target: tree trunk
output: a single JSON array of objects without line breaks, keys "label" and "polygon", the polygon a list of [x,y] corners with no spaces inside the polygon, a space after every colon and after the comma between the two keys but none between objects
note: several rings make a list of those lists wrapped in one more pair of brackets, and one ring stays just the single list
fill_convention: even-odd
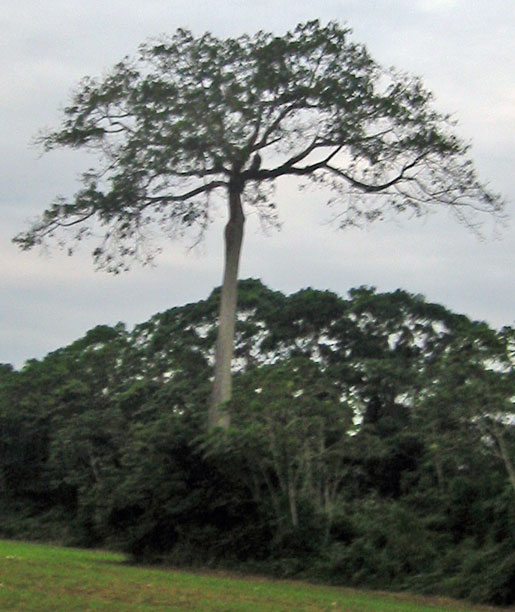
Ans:
[{"label": "tree trunk", "polygon": [[225,228],[225,258],[223,282],[221,291],[218,330],[216,346],[214,372],[214,379],[209,408],[208,423],[209,428],[220,427],[227,429],[230,423],[230,417],[225,408],[224,404],[230,400],[232,388],[231,366],[234,349],[234,340],[237,300],[238,271],[243,237],[244,217],[241,202],[242,185],[237,180],[231,180],[229,187],[229,219]]},{"label": "tree trunk", "polygon": [[503,437],[503,432],[499,431],[498,427],[494,423],[493,431],[493,435],[498,445],[500,458],[503,462],[509,478],[512,487],[515,493],[515,468],[511,461],[510,456]]},{"label": "tree trunk", "polygon": [[297,528],[299,523],[298,518],[298,514],[297,505],[295,484],[292,472],[290,468],[288,468],[288,497],[290,512],[290,516],[293,527]]}]

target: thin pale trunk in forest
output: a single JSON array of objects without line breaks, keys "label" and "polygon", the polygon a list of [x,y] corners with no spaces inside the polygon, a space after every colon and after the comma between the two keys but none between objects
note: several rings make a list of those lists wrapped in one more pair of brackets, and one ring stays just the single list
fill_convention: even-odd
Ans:
[{"label": "thin pale trunk in forest", "polygon": [[288,470],[288,497],[290,512],[290,516],[292,523],[293,527],[297,528],[299,523],[298,518],[296,491],[294,477],[292,473],[291,467],[289,465]]},{"label": "thin pale trunk in forest", "polygon": [[221,291],[217,340],[216,345],[213,388],[210,401],[208,422],[209,428],[220,427],[227,429],[230,423],[230,417],[224,405],[231,397],[232,385],[231,366],[234,349],[234,341],[236,314],[238,275],[241,247],[243,238],[244,218],[241,202],[242,186],[236,181],[231,181],[229,188],[229,219],[225,228],[225,263],[223,281]]},{"label": "thin pale trunk in forest", "polygon": [[515,468],[510,458],[510,456],[503,437],[503,432],[494,424],[492,432],[495,439],[497,443],[499,451],[499,455],[504,464],[506,470],[512,487],[515,493]]}]

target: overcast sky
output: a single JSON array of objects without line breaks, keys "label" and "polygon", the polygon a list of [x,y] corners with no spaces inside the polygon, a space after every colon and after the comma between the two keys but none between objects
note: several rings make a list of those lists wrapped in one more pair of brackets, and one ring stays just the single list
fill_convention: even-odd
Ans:
[{"label": "overcast sky", "polygon": [[508,200],[512,224],[498,237],[487,218],[483,243],[444,210],[423,220],[400,219],[361,230],[338,231],[328,223],[331,213],[325,206],[323,194],[313,191],[298,193],[294,181],[279,183],[276,197],[283,229],[264,236],[254,218],[248,219],[240,276],[259,278],[271,288],[290,293],[308,286],[335,291],[344,297],[351,286],[370,285],[381,291],[404,289],[496,327],[513,324],[515,316],[515,214],[515,3],[511,0],[190,0],[2,0],[0,7],[0,293],[0,361],[20,367],[27,358],[38,358],[76,339],[97,324],[123,321],[130,327],[167,308],[205,298],[221,282],[223,210],[202,245],[191,252],[187,243],[167,243],[154,268],[135,267],[128,273],[116,277],[94,270],[87,248],[71,258],[60,251],[20,253],[10,240],[58,194],[71,194],[77,189],[76,175],[86,168],[81,152],[54,152],[41,156],[31,142],[41,128],[59,126],[60,110],[68,102],[71,91],[84,75],[99,76],[148,38],[186,26],[198,35],[207,30],[222,38],[264,29],[280,34],[300,23],[318,17],[323,23],[334,19],[353,28],[355,41],[365,43],[376,61],[419,75],[434,94],[437,109],[451,113],[459,122],[456,132],[472,144],[472,155],[481,178]]}]

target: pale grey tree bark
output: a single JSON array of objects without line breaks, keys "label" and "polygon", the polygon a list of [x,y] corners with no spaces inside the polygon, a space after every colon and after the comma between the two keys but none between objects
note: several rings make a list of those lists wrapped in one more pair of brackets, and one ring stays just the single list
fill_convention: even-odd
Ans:
[{"label": "pale grey tree bark", "polygon": [[242,207],[241,198],[242,186],[240,181],[232,180],[229,185],[229,219],[225,228],[225,259],[223,281],[221,290],[213,385],[209,408],[208,422],[209,428],[218,427],[228,428],[230,423],[230,416],[223,405],[231,399],[232,386],[231,367],[234,349],[234,339],[236,318],[238,274],[245,219]]}]

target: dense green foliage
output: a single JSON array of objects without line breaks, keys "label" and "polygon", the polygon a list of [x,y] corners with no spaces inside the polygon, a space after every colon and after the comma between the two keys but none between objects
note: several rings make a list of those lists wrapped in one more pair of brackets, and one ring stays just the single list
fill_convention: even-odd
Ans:
[{"label": "dense green foliage", "polygon": [[213,205],[220,197],[226,202],[228,217],[224,232],[224,265],[211,393],[207,415],[210,428],[230,428],[230,413],[225,409],[232,396],[232,369],[240,260],[246,215],[253,209],[263,225],[277,224],[274,184],[283,177],[293,177],[323,187],[334,212],[333,221],[341,228],[364,225],[407,210],[417,217],[442,206],[471,228],[477,228],[485,212],[497,220],[504,220],[505,201],[479,181],[468,153],[469,147],[453,133],[453,121],[433,108],[432,96],[419,79],[383,67],[372,59],[365,46],[350,41],[350,30],[333,21],[324,26],[314,19],[279,37],[269,31],[220,40],[208,32],[197,38],[182,28],[173,35],[141,45],[137,58],[126,57],[100,79],[85,77],[63,111],[61,126],[42,135],[39,140],[45,151],[66,147],[95,152],[95,166],[81,176],[82,187],[72,198],[59,196],[27,230],[13,239],[24,251],[54,241],[71,254],[83,239],[99,240],[91,253],[96,265],[116,274],[127,269],[133,259],[148,264],[159,250],[155,237],[156,227],[173,239],[195,231],[199,241],[213,220]]},{"label": "dense green foliage", "polygon": [[288,297],[265,288],[258,280],[241,281],[236,341],[235,386],[230,405],[231,429],[206,433],[205,410],[213,364],[218,290],[205,301],[166,311],[129,331],[122,325],[96,327],[81,339],[39,361],[29,360],[19,372],[8,365],[0,366],[0,536],[55,541],[84,546],[108,546],[125,550],[137,558],[187,564],[246,568],[283,576],[301,576],[335,583],[446,594],[498,605],[515,602],[515,416],[514,333],[511,327],[496,331],[401,290],[381,295],[369,288],[352,289],[347,300],[330,293],[306,289]]}]

